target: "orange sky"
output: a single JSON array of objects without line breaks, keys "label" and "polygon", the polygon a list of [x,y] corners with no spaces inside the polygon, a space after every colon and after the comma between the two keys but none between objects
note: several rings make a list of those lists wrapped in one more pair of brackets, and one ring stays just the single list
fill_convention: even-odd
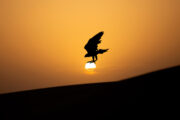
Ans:
[{"label": "orange sky", "polygon": [[[25,90],[75,84],[115,81],[160,69],[177,65],[180,65],[180,8],[180,0],[0,0],[0,93],[4,93]],[[110,48],[109,52],[99,56],[99,59],[96,64],[97,68],[92,74],[84,69],[85,62],[92,58],[84,58],[85,53],[84,46],[89,39],[90,38],[100,31],[104,31],[104,35],[102,37],[102,42],[99,46],[99,48]]]}]

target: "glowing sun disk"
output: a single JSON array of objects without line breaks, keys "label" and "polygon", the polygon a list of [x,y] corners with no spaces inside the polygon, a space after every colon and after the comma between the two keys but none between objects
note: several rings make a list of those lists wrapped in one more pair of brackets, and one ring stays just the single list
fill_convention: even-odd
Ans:
[{"label": "glowing sun disk", "polygon": [[96,68],[96,64],[93,62],[91,63],[89,62],[85,64],[85,69],[95,69]]}]

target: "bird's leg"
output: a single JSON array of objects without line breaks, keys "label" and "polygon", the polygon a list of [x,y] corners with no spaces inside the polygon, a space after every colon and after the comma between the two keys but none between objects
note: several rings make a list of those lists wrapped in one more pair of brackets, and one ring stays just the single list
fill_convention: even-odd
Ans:
[{"label": "bird's leg", "polygon": [[94,57],[93,55],[92,58],[93,59],[92,62],[95,62]]},{"label": "bird's leg", "polygon": [[95,57],[97,62],[98,58],[97,55]]}]

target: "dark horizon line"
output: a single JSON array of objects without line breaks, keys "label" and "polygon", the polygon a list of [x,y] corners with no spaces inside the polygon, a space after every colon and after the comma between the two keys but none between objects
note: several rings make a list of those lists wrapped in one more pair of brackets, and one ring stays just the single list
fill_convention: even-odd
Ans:
[{"label": "dark horizon line", "polygon": [[79,86],[86,86],[90,85],[88,86],[97,85],[106,84],[113,83],[117,83],[131,79],[134,79],[145,76],[155,73],[163,71],[167,71],[171,69],[175,69],[178,68],[176,69],[180,68],[180,65],[175,65],[177,66],[174,66],[163,68],[153,71],[145,73],[131,77],[120,80],[107,82],[102,82],[92,83],[82,84],[84,83],[80,84],[74,84],[70,85],[58,86],[43,88],[32,89],[19,91],[11,92],[4,93],[0,93],[0,96],[7,95],[15,94],[19,93],[30,92],[37,91],[46,90],[60,88],[76,87]]}]

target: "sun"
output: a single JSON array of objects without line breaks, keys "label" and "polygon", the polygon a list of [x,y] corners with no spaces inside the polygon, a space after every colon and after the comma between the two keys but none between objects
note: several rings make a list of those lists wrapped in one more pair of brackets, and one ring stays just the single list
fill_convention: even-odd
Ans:
[{"label": "sun", "polygon": [[93,62],[87,62],[85,65],[85,69],[89,70],[94,69],[96,68],[96,64]]}]

